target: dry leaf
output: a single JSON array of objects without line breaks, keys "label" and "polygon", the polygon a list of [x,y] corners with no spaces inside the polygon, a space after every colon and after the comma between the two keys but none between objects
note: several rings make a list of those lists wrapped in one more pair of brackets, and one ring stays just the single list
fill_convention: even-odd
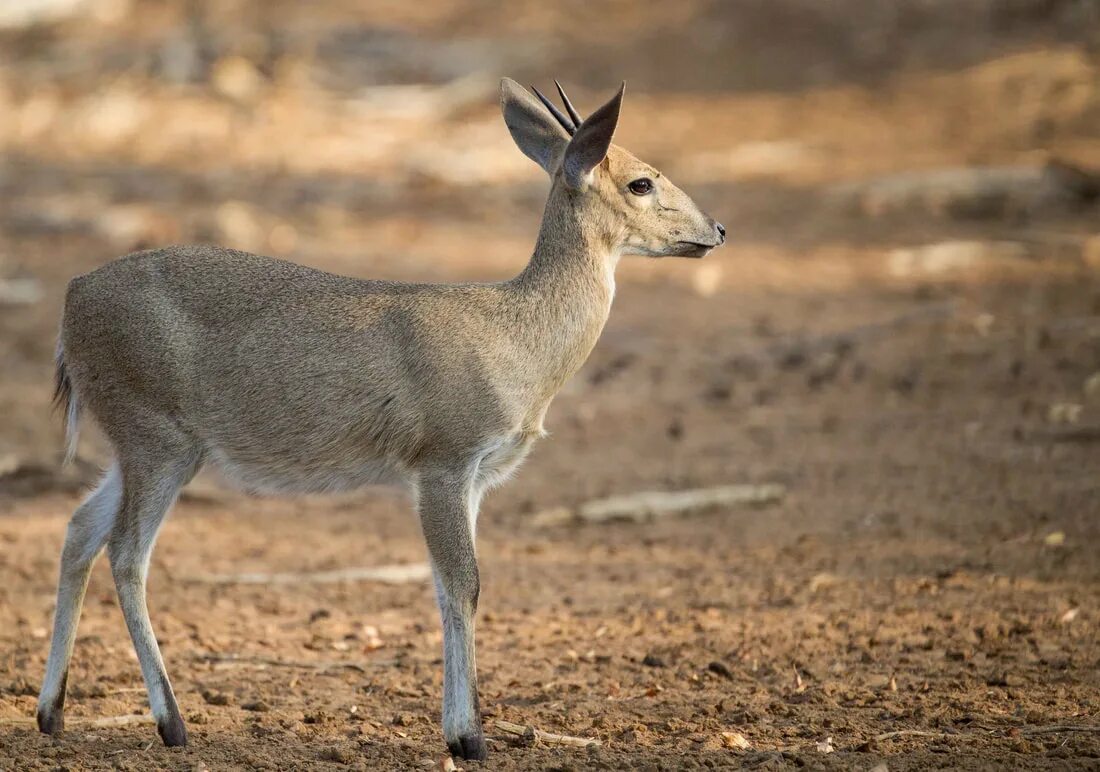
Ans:
[{"label": "dry leaf", "polygon": [[1079,610],[1078,608],[1071,608],[1064,613],[1060,618],[1060,622],[1064,624],[1070,623],[1078,616]]},{"label": "dry leaf", "polygon": [[1065,542],[1066,537],[1064,532],[1060,531],[1055,531],[1048,534],[1044,537],[1044,545],[1054,547],[1062,546]]},{"label": "dry leaf", "polygon": [[223,94],[236,99],[243,100],[253,97],[261,86],[264,78],[253,63],[240,56],[230,56],[217,60],[212,69],[212,80],[216,89]]},{"label": "dry leaf", "polygon": [[1055,403],[1050,406],[1048,410],[1048,421],[1057,424],[1075,424],[1079,422],[1084,407],[1078,403]]},{"label": "dry leaf", "polygon": [[1100,395],[1100,371],[1091,375],[1084,383],[1083,388],[1085,395],[1090,396]]},{"label": "dry leaf", "polygon": [[447,755],[439,758],[434,767],[441,772],[457,772],[456,766],[451,756]]},{"label": "dry leaf", "polygon": [[833,743],[832,737],[828,736],[823,740],[816,743],[816,748],[817,752],[825,754],[834,752],[835,750]]},{"label": "dry leaf", "polygon": [[364,625],[362,629],[362,635],[365,641],[363,651],[373,651],[383,647],[384,643],[380,636],[378,628],[372,625]]},{"label": "dry leaf", "polygon": [[749,742],[740,732],[734,731],[726,731],[721,733],[722,743],[724,747],[732,749],[743,750],[747,750],[751,747]]},{"label": "dry leaf", "polygon": [[995,322],[995,318],[992,314],[986,313],[982,313],[974,318],[973,323],[974,328],[978,335],[982,337],[988,337]]},{"label": "dry leaf", "polygon": [[821,572],[813,576],[810,581],[808,588],[811,593],[817,593],[818,591],[832,587],[838,584],[840,580],[836,575],[828,572]]}]

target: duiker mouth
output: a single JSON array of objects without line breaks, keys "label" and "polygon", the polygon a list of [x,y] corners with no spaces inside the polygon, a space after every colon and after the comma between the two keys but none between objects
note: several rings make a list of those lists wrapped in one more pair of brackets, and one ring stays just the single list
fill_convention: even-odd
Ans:
[{"label": "duiker mouth", "polygon": [[675,243],[679,249],[673,254],[677,256],[700,258],[704,257],[708,252],[718,246],[718,244],[709,244],[691,241],[679,241]]}]

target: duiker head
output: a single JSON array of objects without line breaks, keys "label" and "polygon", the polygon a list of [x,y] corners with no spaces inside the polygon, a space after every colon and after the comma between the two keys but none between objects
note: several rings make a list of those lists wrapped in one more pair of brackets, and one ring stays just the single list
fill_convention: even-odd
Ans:
[{"label": "duiker head", "polygon": [[568,114],[564,114],[536,89],[538,99],[514,81],[506,78],[501,83],[502,112],[510,132],[518,147],[550,175],[555,189],[565,193],[576,208],[584,213],[586,223],[600,230],[599,235],[616,254],[699,257],[725,242],[725,229],[660,172],[612,143],[625,86],[608,102],[582,121],[559,84],[558,89]]}]

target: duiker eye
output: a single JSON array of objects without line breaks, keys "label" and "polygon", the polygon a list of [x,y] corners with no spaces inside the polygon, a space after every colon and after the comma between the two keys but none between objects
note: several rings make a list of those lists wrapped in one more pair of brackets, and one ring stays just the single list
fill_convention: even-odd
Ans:
[{"label": "duiker eye", "polygon": [[648,178],[639,178],[629,183],[628,188],[633,194],[641,196],[649,194],[654,188],[652,180]]}]

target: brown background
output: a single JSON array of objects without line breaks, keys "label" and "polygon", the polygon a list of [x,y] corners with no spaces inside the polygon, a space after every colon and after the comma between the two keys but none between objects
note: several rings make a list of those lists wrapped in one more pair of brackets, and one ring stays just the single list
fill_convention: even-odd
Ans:
[{"label": "brown background", "polygon": [[[55,741],[35,733],[30,719],[45,656],[63,524],[106,449],[89,430],[76,467],[59,469],[60,425],[49,409],[52,346],[65,282],[141,245],[212,240],[358,276],[436,281],[504,278],[520,270],[533,242],[547,181],[511,144],[495,103],[501,74],[546,87],[558,76],[587,111],[629,81],[618,142],[662,169],[729,228],[731,243],[702,262],[623,260],[613,317],[591,361],[555,402],[543,441],[516,480],[486,501],[479,531],[484,580],[478,640],[491,769],[746,768],[1086,768],[1100,763],[1098,488],[1100,425],[1100,186],[1088,170],[1100,167],[1100,3],[1050,0],[563,2],[201,2],[118,0],[55,3],[54,19],[15,18],[39,3],[21,0],[0,11],[0,426],[0,769],[413,768],[439,759],[440,634],[428,585],[357,582],[276,586],[196,583],[202,573],[313,571],[423,561],[423,546],[406,502],[385,492],[302,500],[250,499],[200,477],[164,529],[151,571],[150,608],[193,742],[187,750],[162,749],[150,725],[93,726],[92,719],[145,715],[148,707],[105,563],[95,569],[70,680],[69,731]],[[763,509],[726,509],[658,522],[535,528],[537,513],[607,495],[739,483],[784,483],[787,497]],[[523,747],[504,740],[498,719],[603,741],[599,750]]]}]

